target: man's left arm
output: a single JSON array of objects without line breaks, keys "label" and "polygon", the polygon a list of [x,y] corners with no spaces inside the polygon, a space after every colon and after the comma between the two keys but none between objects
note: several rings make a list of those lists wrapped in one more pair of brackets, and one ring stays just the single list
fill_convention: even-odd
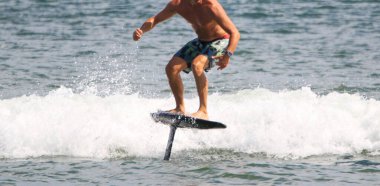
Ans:
[{"label": "man's left arm", "polygon": [[211,10],[210,12],[211,14],[219,25],[227,32],[230,34],[230,40],[229,45],[227,49],[228,51],[233,52],[235,51],[239,40],[240,40],[240,34],[238,30],[234,24],[228,16],[223,7],[218,3],[211,5]]},{"label": "man's left arm", "polygon": [[[234,53],[236,49],[238,43],[240,39],[240,34],[238,30],[234,24],[228,16],[223,7],[217,2],[216,4],[210,5],[210,13],[219,25],[229,34],[230,34],[230,39],[229,44],[227,48],[227,52],[229,52]],[[217,69],[222,69],[226,67],[228,65],[229,61],[229,57],[228,55],[224,55],[220,60],[220,61],[218,65],[221,66]]]}]

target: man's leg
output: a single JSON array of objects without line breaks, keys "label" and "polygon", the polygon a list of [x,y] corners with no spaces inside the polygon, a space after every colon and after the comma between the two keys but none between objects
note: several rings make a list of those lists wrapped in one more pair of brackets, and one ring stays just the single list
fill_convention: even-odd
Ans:
[{"label": "man's leg", "polygon": [[179,57],[173,57],[169,62],[166,67],[166,73],[168,78],[169,84],[175,99],[176,103],[176,108],[171,110],[170,111],[170,112],[174,112],[185,113],[184,96],[184,89],[180,73],[183,70],[188,67],[187,66],[186,61]]},{"label": "man's leg", "polygon": [[196,83],[199,98],[200,104],[198,111],[192,114],[192,116],[203,119],[208,119],[207,106],[208,86],[208,81],[204,71],[208,66],[208,60],[207,56],[201,55],[199,55],[193,60],[192,65],[192,69]]}]

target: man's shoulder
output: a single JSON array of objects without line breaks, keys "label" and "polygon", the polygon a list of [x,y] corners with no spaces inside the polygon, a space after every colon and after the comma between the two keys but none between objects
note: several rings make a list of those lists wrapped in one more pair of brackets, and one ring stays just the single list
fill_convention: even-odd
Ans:
[{"label": "man's shoulder", "polygon": [[203,0],[203,4],[208,5],[220,5],[219,1],[217,0]]},{"label": "man's shoulder", "polygon": [[208,8],[213,9],[217,8],[221,6],[219,2],[217,1],[219,0],[204,0],[202,3],[204,4],[202,5]]},{"label": "man's shoulder", "polygon": [[223,8],[221,4],[220,4],[218,0],[205,0],[203,1],[203,5],[207,10],[208,8],[209,13],[213,15],[215,15],[219,13],[221,9],[222,11],[223,9]]},{"label": "man's shoulder", "polygon": [[168,3],[171,4],[173,6],[178,6],[181,2],[181,0],[172,0]]},{"label": "man's shoulder", "polygon": [[181,3],[181,0],[172,0],[168,3],[167,8],[168,8],[172,11],[176,12],[180,3]]}]

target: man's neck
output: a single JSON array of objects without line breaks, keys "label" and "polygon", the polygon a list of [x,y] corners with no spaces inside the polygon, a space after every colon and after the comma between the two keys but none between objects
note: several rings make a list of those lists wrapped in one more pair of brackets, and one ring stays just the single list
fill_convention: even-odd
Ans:
[{"label": "man's neck", "polygon": [[202,2],[202,0],[186,0],[192,5],[201,4]]}]

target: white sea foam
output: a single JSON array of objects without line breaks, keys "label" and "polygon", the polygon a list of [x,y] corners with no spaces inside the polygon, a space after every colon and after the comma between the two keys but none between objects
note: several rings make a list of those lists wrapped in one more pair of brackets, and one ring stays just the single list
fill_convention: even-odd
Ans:
[{"label": "white sea foam", "polygon": [[[323,96],[318,96],[308,88],[304,88],[294,91],[271,92],[265,89],[246,90],[226,95],[214,94],[209,97],[209,113],[211,119],[221,121],[229,126],[224,130],[200,130],[178,129],[173,150],[178,151],[187,149],[224,148],[247,153],[263,152],[280,157],[289,156],[302,157],[330,153],[334,154],[357,153],[363,150],[380,151],[380,101],[372,99],[364,99],[358,95],[343,94],[334,92]],[[164,98],[150,99],[140,97],[136,94],[132,95],[117,95],[102,97],[89,94],[75,94],[70,89],[62,87],[43,97],[37,96],[26,96],[0,101],[0,157],[16,158],[57,155],[105,158],[117,155],[124,155],[155,157],[161,157],[165,149],[169,130],[167,126],[154,123],[148,113],[161,109],[168,109],[173,107],[173,98]],[[188,112],[195,111],[198,103],[198,98],[186,100]]]}]

